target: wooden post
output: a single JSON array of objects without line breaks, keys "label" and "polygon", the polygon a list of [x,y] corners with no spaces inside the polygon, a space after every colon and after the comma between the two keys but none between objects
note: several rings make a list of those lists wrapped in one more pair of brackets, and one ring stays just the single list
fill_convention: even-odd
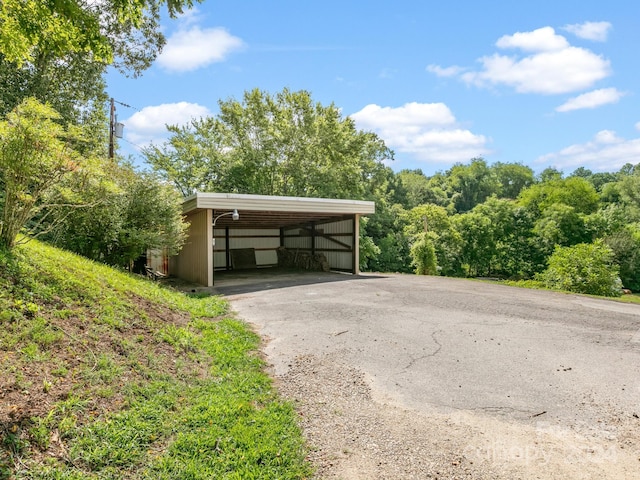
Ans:
[{"label": "wooden post", "polygon": [[114,158],[115,142],[114,138],[115,136],[115,103],[113,97],[110,100],[110,111],[109,134],[109,157],[110,159]]}]

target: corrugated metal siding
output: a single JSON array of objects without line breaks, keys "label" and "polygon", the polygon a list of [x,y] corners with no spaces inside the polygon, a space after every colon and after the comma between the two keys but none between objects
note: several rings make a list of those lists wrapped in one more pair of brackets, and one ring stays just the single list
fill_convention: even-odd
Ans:
[{"label": "corrugated metal siding", "polygon": [[[335,242],[324,237],[316,236],[316,251],[322,253],[326,256],[331,268],[339,270],[353,270],[354,249],[353,226],[353,220],[350,219],[318,225],[317,224],[316,229],[323,231],[324,234],[329,235],[336,240]],[[335,251],[337,250],[345,250],[343,251]]]},{"label": "corrugated metal siding", "polygon": [[[290,249],[311,249],[312,244],[311,241],[311,235],[307,236],[304,229],[287,229],[285,233],[284,242],[285,248]],[[302,235],[298,236],[295,235]]]},{"label": "corrugated metal siding", "polygon": [[[256,262],[257,266],[277,265],[277,255],[276,250],[280,245],[280,233],[279,229],[229,229],[229,249],[252,248],[256,249]],[[216,241],[214,253],[214,267],[217,269],[227,267],[226,258],[226,234],[225,229],[216,229],[215,230]]]},{"label": "corrugated metal siding", "polygon": [[[331,268],[337,270],[353,270],[355,257],[357,260],[357,254],[354,250],[358,245],[354,245],[353,228],[353,220],[349,219],[329,223],[317,224],[315,228],[319,232],[331,236],[334,240],[325,237],[318,234],[315,237],[315,252],[324,254],[328,261]],[[312,237],[309,231],[301,228],[297,229],[287,229],[285,233],[284,245],[288,249],[293,250],[298,249],[308,251],[312,251]]]},{"label": "corrugated metal siding", "polygon": [[335,234],[331,236],[335,241],[329,239],[321,236],[316,236],[315,243],[316,249],[324,249],[333,250],[337,249],[344,250],[353,250],[353,238],[352,234]]},{"label": "corrugated metal siding", "polygon": [[318,253],[323,253],[326,257],[332,269],[339,270],[351,270],[353,265],[352,262],[352,252],[329,252],[325,251]]},{"label": "corrugated metal siding", "polygon": [[202,210],[187,216],[187,220],[190,224],[188,231],[188,239],[177,257],[175,264],[176,268],[175,274],[179,277],[183,279],[204,285],[211,285],[213,280],[212,277],[212,269],[209,263],[210,253],[212,248],[211,233],[210,227],[212,222],[211,210]]},{"label": "corrugated metal siding", "polygon": [[352,227],[353,223],[351,219],[347,219],[349,220],[344,220],[335,222],[320,224],[316,225],[318,229],[323,229],[325,234],[342,233],[346,233],[350,234],[354,231]]}]

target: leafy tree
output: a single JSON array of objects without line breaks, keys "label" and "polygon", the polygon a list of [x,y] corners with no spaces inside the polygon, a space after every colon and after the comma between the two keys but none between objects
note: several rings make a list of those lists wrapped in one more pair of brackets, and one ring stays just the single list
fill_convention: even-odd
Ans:
[{"label": "leafy tree", "polygon": [[640,219],[640,169],[636,169],[632,174],[623,176],[617,184],[620,202],[628,207],[630,213],[633,217],[633,219]]},{"label": "leafy tree", "polygon": [[513,208],[512,213],[512,220],[513,222],[510,235],[506,238],[500,239],[501,251],[500,267],[505,275],[514,278],[530,278],[536,273],[542,270],[546,265],[546,255],[538,239],[533,233],[535,219],[532,213],[525,208],[521,207],[516,204],[512,204]]},{"label": "leafy tree", "polygon": [[215,127],[215,120],[212,118],[192,120],[190,125],[184,126],[167,126],[172,138],[161,147],[155,146],[148,147],[143,152],[147,161],[164,179],[173,183],[183,196],[187,196],[199,191],[221,191],[238,192],[238,187],[234,188],[233,183],[241,183],[241,179],[231,176],[232,165],[225,155],[226,148]]},{"label": "leafy tree", "polygon": [[53,107],[60,115],[62,124],[82,125],[85,130],[89,124],[94,131],[92,135],[87,135],[81,145],[74,146],[82,152],[97,155],[99,150],[106,152],[107,138],[106,85],[103,77],[109,64],[126,74],[138,75],[151,64],[166,42],[160,28],[160,5],[166,2],[171,13],[178,13],[181,8],[192,4],[191,0],[137,0],[133,2],[126,0],[85,1],[81,0],[7,0],[0,3],[0,118],[16,107],[26,98],[33,97]]},{"label": "leafy tree", "polygon": [[90,2],[82,0],[3,0],[0,4],[0,52],[8,61],[17,63],[19,67],[24,63],[32,63],[36,60],[38,51],[51,53],[61,58],[69,53],[88,52],[98,62],[109,64],[126,49],[126,43],[133,40],[141,47],[136,51],[130,50],[124,63],[129,67],[148,62],[148,52],[156,47],[161,37],[158,32],[159,6],[165,3],[172,18],[182,12],[184,7],[191,7],[195,0],[109,0]]},{"label": "leafy tree", "polygon": [[385,236],[377,240],[376,243],[380,252],[375,258],[370,261],[370,267],[371,271],[388,272],[396,272],[407,273],[411,272],[411,265],[410,248],[408,238],[400,231],[389,231]]},{"label": "leafy tree", "polygon": [[535,180],[533,170],[529,167],[515,163],[506,163],[497,162],[490,166],[500,185],[499,192],[499,197],[511,199],[516,199],[522,190],[534,184]]},{"label": "leafy tree", "polygon": [[592,241],[585,227],[584,217],[578,213],[574,207],[561,203],[556,203],[548,206],[543,212],[541,216],[536,222],[533,231],[547,255],[552,253],[556,245],[565,246],[569,246],[579,243]]},{"label": "leafy tree", "polygon": [[452,228],[450,219],[445,208],[438,205],[430,204],[424,204],[415,207],[407,212],[402,214],[402,221],[406,223],[405,232],[408,236],[412,237],[417,236],[424,232],[431,232],[437,235],[442,235],[446,231]]},{"label": "leafy tree", "polygon": [[554,179],[541,183],[536,184],[521,191],[518,200],[519,204],[524,206],[530,209],[538,215],[548,208],[553,204],[562,203],[574,208],[576,212],[587,214],[593,213],[597,210],[599,202],[599,196],[594,187],[591,183],[583,178],[577,177],[569,177],[565,179]]},{"label": "leafy tree", "polygon": [[460,258],[468,276],[491,275],[492,271],[492,263],[495,253],[491,221],[489,217],[478,211],[472,211],[453,216],[454,225],[460,236],[462,243],[462,247],[460,250]]},{"label": "leafy tree", "polygon": [[442,206],[446,208],[448,212],[452,213],[456,212],[452,198],[450,198],[454,193],[450,191],[450,187],[448,177],[443,173],[439,172],[428,179],[428,188],[424,203],[430,203]]},{"label": "leafy tree", "polygon": [[403,231],[405,225],[404,218],[405,211],[400,204],[389,205],[388,200],[383,194],[376,199],[376,213],[368,218],[366,229],[367,235],[370,236],[379,250],[379,254],[369,261],[369,269],[373,271],[394,272],[410,272],[409,238]]},{"label": "leafy tree", "polygon": [[496,177],[487,165],[485,160],[481,158],[473,158],[469,165],[456,164],[447,172],[450,194],[455,208],[457,212],[465,212],[470,210],[475,206],[483,202],[490,196],[498,193],[500,185]]},{"label": "leafy tree", "polygon": [[172,138],[161,147],[151,147],[145,150],[146,159],[163,177],[175,183],[185,195],[200,190],[292,196],[316,196],[328,198],[363,198],[372,193],[368,188],[372,180],[386,169],[382,162],[392,158],[392,153],[375,134],[358,131],[350,118],[343,118],[338,108],[333,105],[326,107],[312,101],[310,94],[304,91],[292,92],[286,89],[274,96],[256,89],[245,93],[242,102],[231,99],[219,102],[220,112],[217,117],[196,121],[185,127],[171,127]]},{"label": "leafy tree", "polygon": [[579,167],[569,176],[581,177],[587,179],[591,178],[593,176],[593,172],[591,170],[584,167]]},{"label": "leafy tree", "polygon": [[605,238],[604,242],[610,247],[613,252],[615,263],[620,267],[620,276],[623,286],[634,291],[640,291],[640,225],[636,224],[631,224],[619,230]]},{"label": "leafy tree", "polygon": [[485,233],[487,237],[485,241],[493,247],[489,261],[489,269],[487,273],[494,274],[501,274],[509,276],[514,273],[508,269],[509,263],[514,261],[509,257],[510,253],[510,245],[513,241],[515,226],[515,212],[516,206],[513,201],[506,199],[502,199],[492,196],[485,202],[475,207],[472,212],[484,216],[489,220],[488,227]]},{"label": "leafy tree", "polygon": [[402,214],[400,219],[404,225],[404,232],[410,242],[417,242],[426,231],[434,246],[439,273],[456,276],[461,274],[461,266],[459,258],[459,254],[461,239],[454,227],[446,209],[441,206],[433,204],[425,204],[416,207]]},{"label": "leafy tree", "polygon": [[437,275],[437,262],[434,244],[434,239],[426,232],[422,233],[410,248],[410,253],[412,260],[412,264],[415,268],[415,273],[419,275]]},{"label": "leafy tree", "polygon": [[550,258],[548,267],[538,278],[548,288],[580,293],[615,297],[621,295],[621,285],[618,268],[615,264],[613,251],[601,239],[591,244],[584,243],[568,247],[562,247],[558,246]]},{"label": "leafy tree", "polygon": [[603,238],[625,227],[629,223],[630,217],[629,209],[625,206],[619,203],[607,203],[602,206],[595,212],[589,215],[581,215],[584,224],[585,232],[585,241],[589,242],[599,238]]},{"label": "leafy tree", "polygon": [[69,141],[71,134],[55,121],[60,117],[53,109],[40,103],[34,99],[27,99],[9,114],[6,120],[0,122],[0,169],[2,173],[3,197],[0,227],[0,246],[11,249],[15,244],[17,235],[27,223],[44,209],[49,208],[60,202],[59,187],[67,175],[81,168],[81,160],[76,151],[69,147]]},{"label": "leafy tree", "polygon": [[367,235],[366,230],[366,226],[369,221],[369,217],[361,217],[359,224],[359,236],[360,234],[359,243],[360,247],[359,252],[359,267],[361,271],[365,271],[369,270],[369,263],[380,254],[380,248],[375,243],[372,237]]},{"label": "leafy tree", "polygon": [[410,209],[425,203],[429,203],[429,199],[431,194],[429,186],[429,181],[420,169],[415,170],[402,170],[397,175],[404,188],[405,198],[403,204],[405,208]]},{"label": "leafy tree", "polygon": [[[61,123],[78,125],[91,122],[96,112],[100,112],[100,121],[103,126],[107,124],[105,105],[107,99],[103,77],[105,66],[92,61],[82,54],[66,55],[65,60],[49,55],[42,55],[37,63],[19,67],[0,56],[0,118],[5,116],[26,98],[32,97],[51,106],[59,114]],[[106,125],[96,139],[106,144]]]},{"label": "leafy tree", "polygon": [[617,181],[617,177],[619,176],[614,173],[604,172],[594,173],[590,170],[583,167],[578,167],[570,176],[583,178],[587,180],[595,187],[598,192],[601,192],[604,186],[609,183]]},{"label": "leafy tree", "polygon": [[553,167],[546,167],[538,176],[539,183],[543,183],[551,181],[560,180],[563,178],[563,172]]},{"label": "leafy tree", "polygon": [[181,204],[181,196],[173,187],[161,181],[153,174],[136,172],[130,165],[112,163],[108,168],[109,183],[94,175],[84,183],[84,196],[93,200],[91,207],[60,212],[55,229],[45,238],[52,243],[98,261],[124,267],[128,266],[148,249],[167,249],[169,254],[177,253],[184,241],[186,226],[182,219]]},{"label": "leafy tree", "polygon": [[626,176],[635,174],[640,172],[640,163],[639,163],[634,166],[634,165],[630,163],[626,163],[626,164],[622,166],[618,173],[619,175]]},{"label": "leafy tree", "polygon": [[461,255],[467,267],[467,275],[494,275],[517,276],[525,274],[531,268],[532,256],[530,238],[530,228],[531,224],[523,211],[512,200],[498,198],[493,196],[483,203],[478,205],[470,212],[454,217],[454,223],[462,239],[463,243]]}]

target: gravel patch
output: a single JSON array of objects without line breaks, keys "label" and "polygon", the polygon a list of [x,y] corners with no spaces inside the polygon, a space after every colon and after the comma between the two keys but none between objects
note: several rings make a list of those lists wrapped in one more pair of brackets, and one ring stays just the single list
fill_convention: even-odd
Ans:
[{"label": "gravel patch", "polygon": [[453,437],[441,434],[436,421],[390,405],[382,407],[373,400],[371,390],[362,373],[351,367],[309,355],[297,358],[286,375],[279,378],[279,389],[282,395],[295,402],[300,416],[300,422],[311,448],[310,460],[317,467],[316,478],[321,479],[466,479],[497,478],[498,473],[483,462],[472,461],[464,455],[465,445]]},{"label": "gravel patch", "polygon": [[302,427],[311,450],[309,460],[317,467],[315,479],[547,479],[635,478],[640,470],[640,452],[636,434],[626,427],[614,432],[579,432],[559,428],[534,418],[529,425],[477,413],[460,411],[424,413],[405,409],[373,391],[368,380],[362,372],[340,362],[340,355],[335,353],[323,356],[305,355],[296,357],[289,366],[288,371],[277,378],[280,393],[296,405]]}]

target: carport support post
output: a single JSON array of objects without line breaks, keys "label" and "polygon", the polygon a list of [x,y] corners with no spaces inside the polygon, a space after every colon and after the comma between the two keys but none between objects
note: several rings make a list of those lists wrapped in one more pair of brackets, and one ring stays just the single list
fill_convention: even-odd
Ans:
[{"label": "carport support post", "polygon": [[359,266],[359,222],[360,214],[354,214],[353,219],[353,256],[352,254],[353,262],[352,274],[357,275],[360,273]]},{"label": "carport support post", "polygon": [[206,260],[207,268],[207,287],[212,287],[214,284],[214,244],[213,213],[213,209],[206,209],[206,246],[207,256]]},{"label": "carport support post", "polygon": [[227,271],[231,270],[231,263],[230,250],[229,239],[230,241],[229,226],[225,227],[225,252],[226,258],[225,256],[226,269]]}]

